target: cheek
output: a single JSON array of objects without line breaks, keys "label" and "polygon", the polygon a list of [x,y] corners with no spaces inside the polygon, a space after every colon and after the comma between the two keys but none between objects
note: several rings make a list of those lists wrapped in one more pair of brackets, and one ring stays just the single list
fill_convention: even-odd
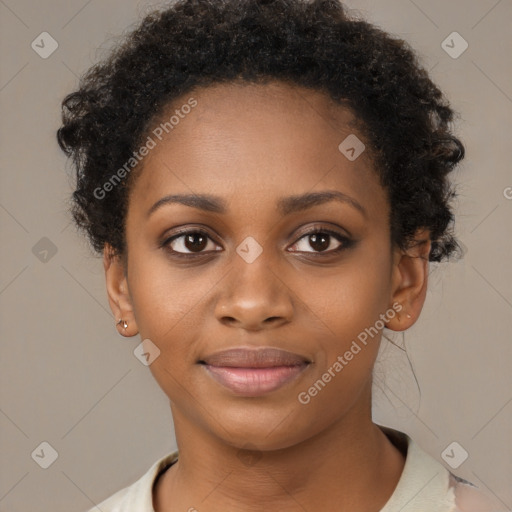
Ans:
[{"label": "cheek", "polygon": [[140,339],[150,339],[160,350],[158,357],[152,362],[149,368],[157,383],[167,396],[174,402],[190,395],[183,389],[189,387],[185,382],[188,377],[187,371],[197,360],[195,340],[199,338],[202,331],[200,320],[202,316],[198,312],[201,307],[201,300],[211,286],[209,278],[192,279],[184,273],[160,264],[157,257],[153,261],[134,258],[131,267],[130,291]]},{"label": "cheek", "polygon": [[328,425],[342,417],[360,401],[370,399],[372,372],[378,352],[381,336],[379,315],[385,311],[382,307],[382,302],[376,298],[375,288],[366,288],[364,281],[358,281],[358,286],[353,289],[346,287],[332,294],[330,303],[325,306],[331,308],[323,318],[330,329],[324,329],[325,336],[317,336],[317,350],[314,370],[299,391],[296,397],[299,407],[299,415],[303,413],[309,418],[311,430],[320,431]]},{"label": "cheek", "polygon": [[321,326],[322,324],[330,335],[331,340],[327,346],[332,346],[332,339],[338,340],[341,349],[367,327],[371,327],[383,312],[390,306],[388,302],[390,294],[390,281],[389,260],[373,252],[361,248],[329,275],[323,276],[321,280],[316,280],[316,286],[311,287],[311,280],[306,280],[304,284],[304,297],[309,297],[308,305]]},{"label": "cheek", "polygon": [[326,404],[331,399],[340,404],[349,402],[370,376],[378,352],[379,344],[384,323],[381,317],[392,306],[388,304],[390,279],[389,268],[389,261],[375,253],[361,251],[329,277],[316,281],[317,286],[313,287],[309,284],[309,296],[308,307],[312,314],[310,327],[316,331],[317,350],[315,371],[310,380],[310,385],[322,378],[327,384],[324,389],[321,382],[317,386],[323,398],[317,401]]},{"label": "cheek", "polygon": [[162,359],[168,360],[169,367],[174,368],[181,361],[183,365],[189,360],[194,360],[194,353],[190,349],[194,347],[193,340],[198,338],[201,328],[203,303],[208,293],[218,280],[207,272],[203,272],[197,267],[195,271],[172,268],[162,257],[148,258],[138,257],[135,253],[131,262],[129,283],[135,319],[142,339],[149,338],[160,348]]}]

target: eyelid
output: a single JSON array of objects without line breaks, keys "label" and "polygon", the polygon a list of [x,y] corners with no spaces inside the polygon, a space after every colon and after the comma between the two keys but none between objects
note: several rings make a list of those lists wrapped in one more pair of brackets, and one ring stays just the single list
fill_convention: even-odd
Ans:
[{"label": "eyelid", "polygon": [[164,234],[160,238],[162,244],[181,235],[186,235],[192,233],[200,233],[213,238],[219,235],[211,233],[213,230],[200,224],[184,224],[166,230]]},{"label": "eyelid", "polygon": [[319,231],[329,234],[334,235],[348,239],[353,239],[352,235],[345,229],[341,228],[337,226],[329,227],[333,224],[329,222],[316,222],[311,225],[308,224],[308,227],[300,230],[296,237],[297,241],[304,236],[309,234],[313,234]]}]

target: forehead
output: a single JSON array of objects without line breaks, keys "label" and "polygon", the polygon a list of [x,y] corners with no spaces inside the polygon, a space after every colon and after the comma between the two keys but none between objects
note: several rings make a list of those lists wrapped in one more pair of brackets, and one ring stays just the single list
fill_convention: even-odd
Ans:
[{"label": "forehead", "polygon": [[[370,208],[376,205],[374,196],[383,194],[368,153],[364,151],[356,160],[350,161],[338,147],[348,136],[362,138],[355,126],[356,118],[350,110],[339,105],[322,92],[280,82],[272,82],[265,84],[229,83],[200,88],[184,95],[167,107],[147,132],[155,144],[144,159],[132,196],[148,204],[166,193],[214,193],[228,197],[260,196],[261,202],[276,196],[297,194],[317,189],[334,188],[353,195],[369,203]],[[181,108],[196,103],[193,108]]]}]

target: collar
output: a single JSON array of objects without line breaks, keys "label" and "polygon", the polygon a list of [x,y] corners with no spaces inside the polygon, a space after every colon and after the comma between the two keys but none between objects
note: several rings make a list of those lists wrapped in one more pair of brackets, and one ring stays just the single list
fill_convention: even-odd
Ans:
[{"label": "collar", "polygon": [[[426,512],[456,512],[454,491],[450,484],[450,473],[446,468],[425,452],[406,434],[390,428],[378,425],[393,443],[406,454],[405,464],[399,481],[393,493],[380,512]],[[131,485],[122,489],[88,512],[97,512],[98,508],[104,512],[155,512],[153,506],[153,488],[157,480],[172,464],[178,460],[178,451],[173,451],[155,462],[140,479]]]}]

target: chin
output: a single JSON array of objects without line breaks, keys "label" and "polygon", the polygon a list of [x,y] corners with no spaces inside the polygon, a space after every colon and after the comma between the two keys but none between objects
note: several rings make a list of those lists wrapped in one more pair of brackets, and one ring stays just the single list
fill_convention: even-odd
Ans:
[{"label": "chin", "polygon": [[223,407],[223,417],[217,417],[217,421],[211,427],[226,444],[241,449],[253,449],[261,451],[268,451],[284,449],[302,442],[313,436],[317,433],[310,419],[300,409],[288,410],[282,406],[271,408],[257,407],[251,408],[247,406],[235,408]]}]

